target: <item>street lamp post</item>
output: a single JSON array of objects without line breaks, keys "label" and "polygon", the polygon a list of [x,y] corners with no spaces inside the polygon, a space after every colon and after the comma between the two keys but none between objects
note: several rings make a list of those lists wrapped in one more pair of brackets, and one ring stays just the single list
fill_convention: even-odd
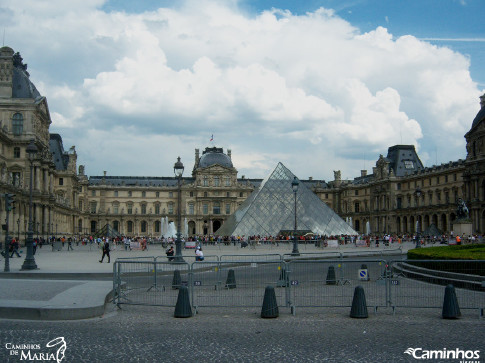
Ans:
[{"label": "street lamp post", "polygon": [[[418,218],[418,212],[416,209],[416,244],[415,248],[419,248],[421,247],[420,242],[420,226]],[[420,198],[422,194],[422,193],[420,188],[418,186],[415,192],[416,204],[416,208],[418,208],[419,197]]]},{"label": "street lamp post", "polygon": [[23,270],[28,270],[37,269],[33,253],[33,218],[32,214],[33,204],[33,190],[32,186],[33,182],[33,163],[36,156],[38,150],[35,144],[33,139],[31,139],[29,144],[26,149],[28,156],[30,164],[30,175],[29,198],[29,213],[28,232],[26,242],[27,254],[21,268]]},{"label": "street lamp post", "polygon": [[294,238],[293,244],[292,256],[299,256],[300,254],[298,249],[297,232],[297,197],[297,193],[299,185],[299,182],[295,175],[291,185],[294,195],[294,233],[293,240]]},{"label": "street lamp post", "polygon": [[184,166],[182,162],[180,157],[178,156],[177,161],[174,165],[174,173],[178,180],[178,196],[177,200],[178,204],[177,213],[177,226],[176,241],[175,262],[185,262],[182,256],[181,235],[181,181],[182,175],[184,171]]},{"label": "street lamp post", "polygon": [[20,231],[19,233],[20,227],[20,218],[18,218],[17,221],[18,228],[17,233],[17,242],[21,243],[19,242],[20,240]]}]

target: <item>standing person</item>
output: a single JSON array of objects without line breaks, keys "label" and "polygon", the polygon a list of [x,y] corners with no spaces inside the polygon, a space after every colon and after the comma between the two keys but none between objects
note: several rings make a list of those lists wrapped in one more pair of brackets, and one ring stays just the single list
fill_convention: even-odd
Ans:
[{"label": "standing person", "polygon": [[109,239],[107,238],[103,246],[103,252],[101,260],[98,262],[102,263],[105,256],[106,255],[108,259],[108,261],[106,262],[110,263],[110,256],[109,251],[110,253]]},{"label": "standing person", "polygon": [[68,251],[71,250],[73,250],[72,244],[72,240],[70,236],[68,239]]}]

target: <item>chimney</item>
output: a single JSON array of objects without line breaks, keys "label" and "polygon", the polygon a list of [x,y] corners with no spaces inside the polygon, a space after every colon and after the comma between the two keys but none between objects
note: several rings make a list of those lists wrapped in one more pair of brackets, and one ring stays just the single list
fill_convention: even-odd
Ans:
[{"label": "chimney", "polygon": [[199,161],[199,149],[195,149],[195,166],[197,166]]},{"label": "chimney", "polygon": [[367,176],[367,170],[361,170],[361,177],[363,177]]},{"label": "chimney", "polygon": [[0,98],[12,98],[12,91],[13,83],[12,85],[13,71],[13,59],[14,51],[9,47],[2,47],[0,50]]},{"label": "chimney", "polygon": [[485,94],[481,96],[480,97],[480,104],[482,110],[485,106]]},{"label": "chimney", "polygon": [[311,175],[309,178],[309,181],[312,181],[313,179],[313,177]]}]

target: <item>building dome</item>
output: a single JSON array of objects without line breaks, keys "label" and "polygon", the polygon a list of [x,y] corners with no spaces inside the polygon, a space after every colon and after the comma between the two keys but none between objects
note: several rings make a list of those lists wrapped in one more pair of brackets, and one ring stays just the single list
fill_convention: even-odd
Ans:
[{"label": "building dome", "polygon": [[234,168],[230,157],[223,153],[223,149],[214,147],[211,148],[207,147],[203,153],[198,163],[198,168],[204,168],[209,167],[216,164],[227,168]]}]

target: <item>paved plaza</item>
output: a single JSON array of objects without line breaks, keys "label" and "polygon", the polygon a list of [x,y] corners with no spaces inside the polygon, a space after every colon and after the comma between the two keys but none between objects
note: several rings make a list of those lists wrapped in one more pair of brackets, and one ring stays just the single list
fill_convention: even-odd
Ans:
[{"label": "paved plaza", "polygon": [[[56,338],[64,337],[66,346],[64,362],[194,362],[272,362],[415,362],[415,358],[403,352],[410,348],[421,348],[425,350],[480,350],[480,361],[484,361],[485,319],[479,317],[475,310],[463,310],[461,319],[443,321],[440,309],[399,309],[381,308],[375,313],[370,310],[368,319],[353,319],[349,317],[350,308],[299,308],[296,315],[292,315],[289,308],[281,308],[277,319],[260,319],[261,307],[233,308],[203,308],[193,318],[179,319],[173,317],[174,307],[122,305],[120,309],[108,303],[104,309],[104,301],[112,287],[112,263],[98,263],[101,253],[94,246],[74,246],[74,251],[53,251],[45,246],[34,255],[39,269],[34,271],[19,271],[24,257],[10,259],[10,273],[0,273],[0,311],[19,314],[20,307],[25,308],[24,314],[36,314],[38,307],[46,314],[40,322],[38,316],[23,316],[24,319],[8,319],[5,315],[0,321],[0,361],[18,362],[30,349],[14,349],[13,346],[31,344],[30,357],[35,353],[57,352],[57,348],[47,348],[46,344]],[[204,251],[206,256],[284,253],[291,253],[291,245],[270,246],[264,245],[243,249],[232,246],[205,246]],[[300,245],[300,252],[312,253],[326,251],[367,254],[371,251],[373,255],[379,257],[384,248],[357,248],[352,246],[324,249],[309,245]],[[165,256],[161,246],[150,246],[148,251],[126,251],[118,249],[111,253],[112,262],[117,258],[155,256]],[[103,310],[92,318],[77,320],[75,314],[87,307],[93,312],[101,306]],[[184,256],[187,261],[194,259],[194,250],[184,250]],[[392,250],[392,258],[397,258],[397,244],[384,249]],[[461,360],[443,360],[435,359],[431,362],[458,362]],[[50,321],[53,317],[47,314],[57,314],[62,320]],[[404,251],[415,246],[408,243],[401,246]]]}]

